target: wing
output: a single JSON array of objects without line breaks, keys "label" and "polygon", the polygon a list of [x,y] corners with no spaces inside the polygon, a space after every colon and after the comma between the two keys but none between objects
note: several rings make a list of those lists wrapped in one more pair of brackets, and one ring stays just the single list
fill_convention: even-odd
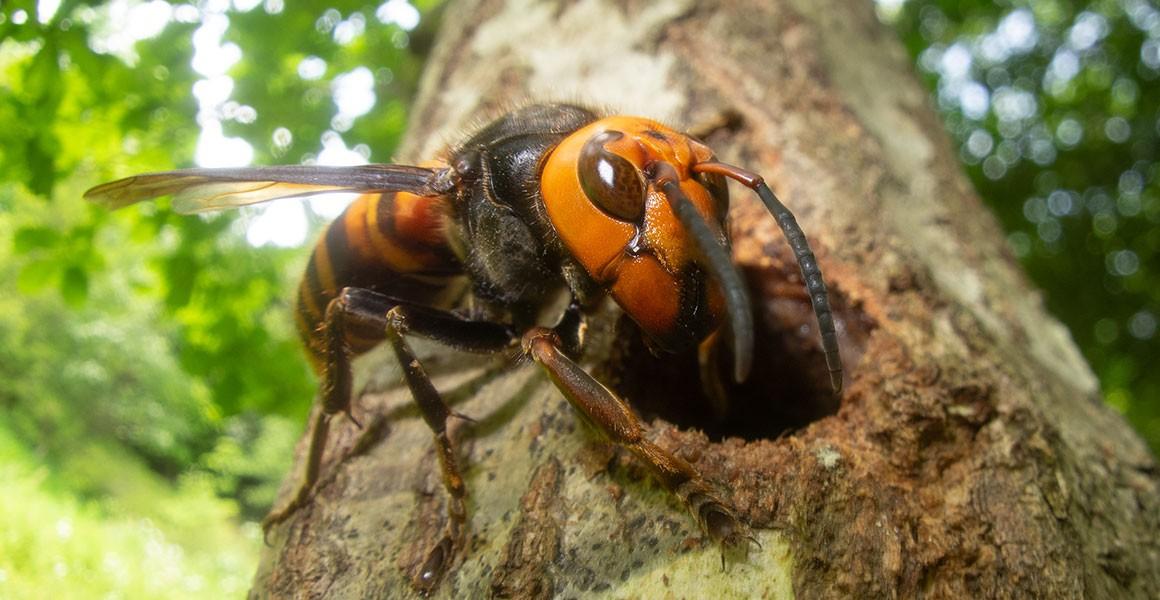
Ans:
[{"label": "wing", "polygon": [[143,174],[100,185],[85,192],[84,197],[113,209],[167,195],[173,195],[175,211],[188,214],[249,205],[284,198],[299,197],[332,192],[407,192],[423,196],[441,195],[451,190],[448,168],[429,168],[399,165],[372,164],[352,167],[332,167],[301,165],[247,168],[189,169]]}]

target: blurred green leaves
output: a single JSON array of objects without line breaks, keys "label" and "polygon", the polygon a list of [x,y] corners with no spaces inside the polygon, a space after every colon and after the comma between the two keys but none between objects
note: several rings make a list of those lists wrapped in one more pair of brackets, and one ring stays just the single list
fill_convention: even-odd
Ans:
[{"label": "blurred green leaves", "polygon": [[233,503],[214,496],[204,477],[186,476],[175,487],[159,481],[114,448],[89,445],[76,462],[75,472],[116,473],[109,483],[116,487],[116,504],[77,497],[70,474],[48,470],[0,423],[0,521],[0,592],[7,599],[57,597],[74,599],[119,597],[136,598],[218,598],[241,597],[249,586],[261,541],[256,526],[238,528]]},{"label": "blurred green leaves", "polygon": [[[339,137],[368,156],[386,160],[400,135],[422,61],[409,48],[409,31],[375,17],[387,4],[407,8],[397,0],[377,6],[356,2],[339,2],[313,9],[291,8],[279,2],[253,3],[245,10],[133,2],[98,4],[64,1],[50,19],[41,19],[31,3],[5,4],[0,24],[0,115],[17,126],[0,130],[0,181],[15,183],[53,207],[24,222],[8,219],[16,229],[11,247],[19,268],[16,290],[32,296],[55,290],[71,309],[84,307],[95,281],[124,266],[110,255],[126,250],[142,258],[155,277],[133,281],[131,289],[140,298],[162,303],[161,322],[173,326],[172,347],[183,371],[207,385],[222,416],[251,411],[303,415],[314,387],[299,348],[289,308],[305,251],[250,247],[243,241],[244,215],[229,214],[200,218],[179,217],[151,205],[111,214],[72,200],[82,187],[130,173],[189,166],[203,122],[221,122],[224,135],[248,140],[259,163],[296,162],[318,156],[324,140]],[[374,118],[349,117],[336,110],[335,80],[373,64]],[[127,44],[125,17],[142,18],[144,6],[169,22],[154,36]],[[226,83],[203,55],[212,33],[235,60]],[[199,109],[195,97],[212,80],[229,94],[228,101]],[[63,199],[58,187],[70,176],[79,183]]]},{"label": "blurred green leaves", "polygon": [[[0,169],[0,352],[0,458],[13,468],[0,474],[13,506],[42,505],[43,511],[5,509],[0,538],[0,583],[0,596],[15,590],[31,591],[54,581],[52,569],[95,578],[97,590],[137,590],[151,597],[163,592],[148,582],[148,561],[137,555],[115,569],[73,543],[32,543],[43,523],[20,528],[11,519],[49,519],[72,523],[86,547],[108,549],[107,557],[141,546],[168,548],[178,543],[195,564],[183,578],[209,577],[202,591],[239,590],[251,570],[253,531],[240,536],[235,519],[257,520],[268,509],[286,472],[316,386],[303,356],[290,308],[309,248],[252,247],[244,236],[252,211],[193,217],[172,214],[166,201],[111,212],[80,199],[86,187],[136,173],[192,166],[209,128],[249,143],[257,163],[293,163],[319,156],[326,140],[338,140],[372,158],[386,161],[399,138],[421,63],[408,44],[412,32],[375,16],[383,5],[339,1],[335,6],[292,7],[278,1],[186,4],[133,0],[103,3],[65,0],[50,14],[52,2],[0,2]],[[368,64],[374,110],[340,117],[336,79],[359,70]],[[215,545],[241,548],[232,565],[215,564]],[[137,531],[136,520],[148,518],[148,531]],[[396,9],[410,10],[403,0],[391,0]],[[124,536],[121,546],[100,536]],[[205,94],[227,92],[209,104]]]},{"label": "blurred green leaves", "polygon": [[[208,129],[219,126],[218,137],[245,139],[263,164],[311,160],[335,139],[375,159],[388,160],[402,130],[421,61],[408,46],[408,31],[375,15],[380,6],[357,2],[310,8],[284,6],[282,2],[204,2],[196,6],[132,0],[103,3],[64,0],[50,16],[51,2],[0,2],[0,168],[0,342],[0,464],[0,478],[12,499],[0,528],[0,595],[19,596],[58,586],[62,572],[94,583],[79,595],[113,592],[159,596],[242,591],[253,565],[257,535],[232,520],[259,520],[273,502],[316,387],[293,327],[291,305],[309,248],[253,247],[244,236],[253,211],[196,217],[174,215],[164,201],[112,212],[80,199],[87,187],[135,173],[192,166]],[[369,81],[375,102],[370,114],[341,115],[335,81],[355,71]],[[204,49],[236,55],[229,71],[205,62]],[[187,562],[171,560],[163,577],[142,570],[162,556],[187,555]],[[47,521],[67,524],[68,538],[38,536]],[[201,96],[224,91],[215,104]]]}]

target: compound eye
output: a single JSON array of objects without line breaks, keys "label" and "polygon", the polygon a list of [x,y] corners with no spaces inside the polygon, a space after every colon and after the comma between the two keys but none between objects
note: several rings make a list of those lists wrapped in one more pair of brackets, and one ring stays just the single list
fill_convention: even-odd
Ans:
[{"label": "compound eye", "polygon": [[641,173],[630,161],[605,149],[605,144],[623,137],[623,133],[616,131],[607,131],[592,137],[583,148],[578,159],[579,178],[581,186],[587,198],[610,217],[637,224],[645,214],[646,187]]}]

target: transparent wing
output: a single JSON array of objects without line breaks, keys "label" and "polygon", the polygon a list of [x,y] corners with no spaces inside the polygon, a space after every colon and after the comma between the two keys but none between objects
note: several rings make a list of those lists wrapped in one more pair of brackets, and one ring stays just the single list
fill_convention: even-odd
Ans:
[{"label": "transparent wing", "polygon": [[189,214],[243,206],[284,198],[300,197],[332,192],[408,192],[424,196],[436,196],[446,192],[446,168],[437,169],[400,165],[373,164],[350,167],[331,167],[300,165],[249,168],[189,169],[143,174],[96,186],[85,193],[85,198],[114,209],[167,195],[174,196],[174,211]]}]

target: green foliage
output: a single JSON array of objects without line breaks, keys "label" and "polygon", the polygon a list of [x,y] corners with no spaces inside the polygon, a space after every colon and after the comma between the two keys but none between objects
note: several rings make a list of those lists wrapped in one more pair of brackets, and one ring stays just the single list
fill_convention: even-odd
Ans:
[{"label": "green foliage", "polygon": [[[57,211],[68,206],[84,209],[79,198],[47,205],[26,194],[14,193],[13,209],[3,219],[14,228],[0,230],[0,278],[17,281],[19,293],[0,296],[0,379],[5,382],[0,391],[10,427],[51,459],[74,452],[73,444],[81,438],[114,438],[131,447],[164,472],[177,473],[211,446],[220,417],[205,387],[179,369],[166,334],[175,333],[172,325],[160,328],[152,317],[159,311],[156,302],[133,293],[123,282],[96,278],[90,291],[89,270],[79,270],[75,263],[54,258],[59,253],[94,251],[91,239],[66,238],[50,225]],[[128,279],[149,277],[142,257],[125,248],[108,257],[120,269],[117,274]],[[60,294],[46,293],[45,285],[56,280]],[[13,187],[0,188],[0,198],[7,198]],[[45,240],[55,240],[52,246],[40,245]],[[83,292],[72,289],[83,284]]]},{"label": "green foliage", "polygon": [[40,460],[25,449],[24,444],[0,425],[0,529],[0,596],[11,599],[55,597],[70,598],[95,598],[120,597],[141,598],[242,597],[255,567],[259,537],[256,527],[237,528],[232,503],[216,498],[205,478],[187,477],[175,488],[157,481],[156,477],[112,446],[95,445],[76,457],[75,473],[105,473],[113,490],[99,502],[77,499],[71,482],[37,464]]},{"label": "green foliage", "polygon": [[[422,65],[409,48],[409,33],[398,27],[378,25],[373,8],[362,2],[343,0],[316,11],[289,10],[273,15],[253,11],[232,16],[229,39],[243,47],[246,58],[231,72],[236,82],[236,96],[247,104],[260,108],[260,119],[251,124],[235,123],[231,130],[256,144],[258,163],[296,162],[313,157],[318,151],[318,143],[328,129],[341,133],[347,138],[366,145],[373,157],[380,162],[389,162],[391,150],[397,145],[405,126],[406,110]],[[336,77],[360,68],[372,69],[375,81],[374,92],[377,98],[373,116],[349,122],[337,119],[331,99],[331,87]],[[302,78],[299,67],[308,58],[325,71],[316,79]],[[365,27],[366,33],[343,43],[335,39],[348,39],[336,30],[341,26],[354,30]],[[290,144],[282,146],[275,144],[275,130],[286,127],[292,134]],[[283,33],[275,36],[268,35],[272,29]]]},{"label": "green foliage", "polygon": [[210,475],[219,496],[237,499],[242,516],[252,521],[259,521],[270,509],[276,499],[280,480],[288,471],[288,451],[301,434],[302,423],[300,419],[265,416],[250,413],[230,420],[213,450],[203,457],[199,469]]},{"label": "green foliage", "polygon": [[[346,144],[386,161],[401,132],[421,61],[409,51],[407,31],[375,20],[375,6],[362,4],[292,10],[273,0],[252,10],[214,14],[214,7],[131,2],[103,4],[64,0],[50,16],[51,3],[0,3],[0,178],[0,279],[8,284],[0,295],[0,449],[0,597],[66,597],[236,597],[247,587],[257,546],[254,522],[268,510],[286,473],[316,387],[294,329],[291,307],[308,248],[252,247],[243,236],[253,212],[241,211],[205,217],[176,216],[160,201],[112,213],[80,199],[85,187],[140,172],[192,166],[204,122],[221,122],[225,135],[247,138],[259,163],[294,162],[310,158],[341,134]],[[375,118],[335,117],[334,80],[364,64],[374,65]],[[195,37],[228,27],[218,51],[236,43],[241,57],[229,71],[237,83],[231,87],[195,58]],[[133,44],[128,32],[148,22],[148,11],[160,11],[169,23]],[[198,106],[208,77],[229,91],[229,102]],[[326,65],[318,76],[299,77],[299,64],[310,56]]]},{"label": "green foliage", "polygon": [[959,145],[968,173],[1009,234],[1009,243],[1045,294],[1048,308],[1065,322],[1098,375],[1108,402],[1126,415],[1160,452],[1160,371],[1150,367],[1160,355],[1160,195],[1160,9],[1142,0],[957,2],[915,0],[890,17],[933,88],[948,129]]}]

